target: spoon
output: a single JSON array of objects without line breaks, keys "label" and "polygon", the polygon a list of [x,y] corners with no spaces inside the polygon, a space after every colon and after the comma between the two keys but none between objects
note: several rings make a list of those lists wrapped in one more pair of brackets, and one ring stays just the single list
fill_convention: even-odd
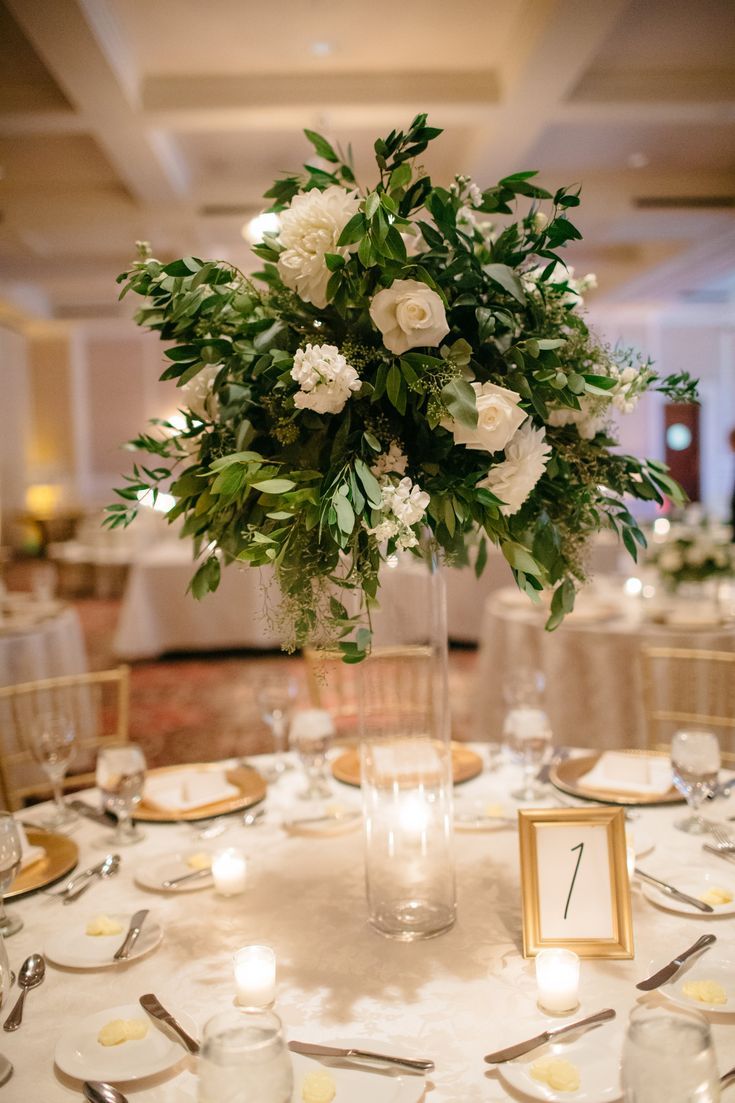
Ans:
[{"label": "spoon", "polygon": [[21,989],[21,993],[13,1009],[4,1024],[4,1030],[10,1032],[17,1030],[21,1024],[22,1020],[24,1002],[27,991],[41,984],[45,974],[45,960],[42,954],[34,953],[23,962],[18,975],[18,985]]},{"label": "spoon", "polygon": [[83,1091],[85,1098],[90,1103],[128,1103],[127,1097],[123,1095],[120,1091],[111,1085],[103,1082],[95,1081],[85,1081],[83,1085]]},{"label": "spoon", "polygon": [[96,871],[94,876],[87,879],[79,888],[64,896],[62,903],[66,905],[78,899],[94,882],[94,877],[101,879],[106,879],[118,872],[121,860],[119,855],[113,854],[107,856]]}]

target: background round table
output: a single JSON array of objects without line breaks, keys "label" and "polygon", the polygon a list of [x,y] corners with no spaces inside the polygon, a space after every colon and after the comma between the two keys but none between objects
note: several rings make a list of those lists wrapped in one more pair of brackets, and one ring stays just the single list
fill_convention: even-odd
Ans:
[{"label": "background round table", "polygon": [[[87,656],[79,617],[74,609],[61,606],[59,611],[25,627],[19,627],[14,619],[0,621],[0,686],[8,686],[62,675],[82,673],[87,670]],[[34,601],[30,597],[23,604],[30,614]]]}]

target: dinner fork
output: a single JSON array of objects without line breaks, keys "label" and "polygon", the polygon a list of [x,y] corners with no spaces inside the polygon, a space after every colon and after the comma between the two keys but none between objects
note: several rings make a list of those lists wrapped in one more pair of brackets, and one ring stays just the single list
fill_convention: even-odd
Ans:
[{"label": "dinner fork", "polygon": [[726,852],[735,852],[735,842],[727,832],[717,825],[713,824],[710,829],[717,849]]}]

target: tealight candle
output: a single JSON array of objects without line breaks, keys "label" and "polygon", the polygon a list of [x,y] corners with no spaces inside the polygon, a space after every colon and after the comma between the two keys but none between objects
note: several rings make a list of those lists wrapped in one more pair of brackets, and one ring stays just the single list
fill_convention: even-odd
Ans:
[{"label": "tealight candle", "polygon": [[579,1002],[578,995],[580,965],[579,958],[574,952],[564,949],[549,949],[540,950],[536,957],[536,972],[537,994],[539,1006],[545,1010],[558,1013],[572,1011],[577,1007]]},{"label": "tealight candle", "polygon": [[232,896],[243,892],[245,888],[247,867],[245,856],[238,849],[229,848],[218,852],[213,858],[211,870],[216,891],[220,894],[226,896]]},{"label": "tealight candle", "polygon": [[271,947],[253,944],[243,947],[234,956],[234,970],[238,1004],[250,1008],[263,1008],[272,1004],[275,999],[276,965],[276,955]]}]

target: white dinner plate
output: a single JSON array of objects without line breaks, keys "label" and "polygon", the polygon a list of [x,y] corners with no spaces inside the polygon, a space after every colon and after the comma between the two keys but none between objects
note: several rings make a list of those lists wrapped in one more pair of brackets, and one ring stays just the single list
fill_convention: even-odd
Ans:
[{"label": "white dinner plate", "polygon": [[[186,1057],[186,1051],[180,1042],[174,1041],[164,1032],[164,1028],[156,1024],[136,1002],[109,1008],[86,1017],[62,1034],[57,1041],[54,1057],[57,1067],[65,1074],[79,1080],[97,1080],[113,1083],[121,1083],[143,1079],[171,1069]],[[146,1021],[149,1028],[145,1038],[139,1041],[129,1041],[115,1046],[103,1047],[96,1038],[103,1025],[117,1019],[141,1019]],[[174,1009],[175,1016],[186,1031],[194,1036],[198,1035],[198,1028],[188,1015]]]},{"label": "white dinner plate", "polygon": [[[661,994],[680,1006],[692,1010],[730,1015],[735,1014],[735,961],[716,956],[716,952],[711,949],[687,966],[679,970],[672,980],[659,988]],[[727,994],[728,1000],[726,1004],[708,1004],[695,1000],[684,994],[683,985],[690,981],[714,981],[721,985]]]},{"label": "white dinner plate", "polygon": [[735,866],[732,874],[726,867],[721,871],[714,872],[703,870],[685,870],[659,879],[665,880],[675,888],[691,896],[698,898],[712,888],[717,887],[727,890],[734,898],[729,904],[712,905],[715,910],[711,913],[701,912],[693,906],[665,894],[654,886],[642,881],[640,883],[644,897],[650,902],[663,909],[685,915],[691,915],[710,920],[718,916],[729,916],[735,914]]},{"label": "white dinner plate", "polygon": [[631,835],[636,858],[644,857],[653,851],[655,847],[655,843],[652,835],[636,825],[626,827],[626,838]]},{"label": "white dinner plate", "polygon": [[[589,1031],[570,1041],[560,1041],[538,1048],[513,1061],[498,1065],[497,1070],[502,1080],[510,1087],[545,1103],[612,1103],[622,1096],[620,1073],[622,1042],[622,1033],[620,1029],[613,1031],[601,1027]],[[580,1074],[580,1088],[573,1092],[556,1091],[533,1078],[530,1073],[531,1067],[536,1060],[548,1054],[566,1059],[576,1066]]]},{"label": "white dinner plate", "polygon": [[290,834],[302,834],[316,836],[327,836],[339,834],[356,829],[362,822],[362,810],[352,806],[341,805],[337,802],[329,802],[323,806],[313,805],[302,810],[294,811],[282,820],[282,828]]},{"label": "white dinner plate", "polygon": [[211,873],[190,879],[170,888],[165,888],[162,882],[196,872],[186,862],[195,853],[208,853],[211,857],[211,852],[201,847],[192,846],[189,851],[162,855],[138,867],[135,873],[135,880],[142,887],[160,892],[183,893],[190,892],[212,887],[213,882]]},{"label": "white dinner plate", "polygon": [[86,917],[74,916],[74,923],[59,929],[48,937],[43,950],[45,957],[54,964],[72,968],[95,969],[121,966],[140,958],[159,945],[163,936],[163,928],[151,916],[147,916],[138,939],[128,957],[121,961],[114,961],[114,955],[125,939],[133,914],[114,913],[109,917],[116,920],[122,926],[122,933],[113,935],[93,936],[86,935],[86,926],[92,915]]},{"label": "white dinner plate", "polygon": [[[338,1059],[313,1057],[292,1053],[294,1084],[293,1103],[302,1103],[301,1086],[305,1076],[316,1069],[323,1068],[333,1077],[336,1087],[335,1103],[344,1100],[348,1103],[420,1103],[425,1094],[425,1077],[421,1075],[405,1074],[395,1067],[391,1069],[384,1066],[372,1066],[364,1062],[349,1064]],[[379,1051],[389,1051],[384,1042],[380,1043],[364,1039],[328,1039],[328,1044],[346,1048],[350,1046]]]}]

